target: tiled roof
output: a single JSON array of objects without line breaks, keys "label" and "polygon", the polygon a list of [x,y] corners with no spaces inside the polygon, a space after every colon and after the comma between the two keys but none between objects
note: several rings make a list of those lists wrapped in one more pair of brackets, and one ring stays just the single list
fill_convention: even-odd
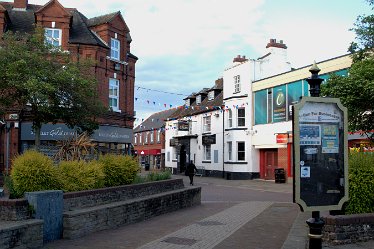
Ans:
[{"label": "tiled roof", "polygon": [[153,114],[149,117],[143,122],[135,128],[134,127],[134,132],[146,131],[149,130],[158,129],[165,126],[165,120],[169,118],[173,113],[177,111],[178,110],[174,108],[159,112]]},{"label": "tiled roof", "polygon": [[[67,12],[69,12],[72,16],[72,21],[70,30],[69,35],[69,43],[75,43],[91,45],[95,45],[108,48],[108,46],[88,28],[95,24],[97,24],[103,21],[109,21],[116,15],[121,12],[110,13],[112,14],[105,15],[90,19],[88,19],[81,13],[78,10],[66,8]],[[17,11],[13,10],[13,3],[7,2],[0,2],[0,5],[6,9],[10,21],[7,26],[7,30],[15,32],[24,32],[28,33],[34,31],[35,17],[35,13],[44,6],[38,5],[28,4],[26,11]]]},{"label": "tiled roof", "polygon": [[96,17],[92,18],[87,20],[87,24],[89,27],[98,25],[110,22],[116,16],[121,13],[118,11],[113,13],[112,13]]}]

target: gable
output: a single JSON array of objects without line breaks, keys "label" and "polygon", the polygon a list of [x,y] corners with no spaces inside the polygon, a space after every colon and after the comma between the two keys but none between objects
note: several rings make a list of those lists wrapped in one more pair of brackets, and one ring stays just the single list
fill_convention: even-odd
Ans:
[{"label": "gable", "polygon": [[124,30],[126,34],[127,33],[129,32],[129,29],[124,20],[121,14],[119,13],[109,22],[110,24],[110,25],[116,29],[120,30]]},{"label": "gable", "polygon": [[56,17],[69,17],[72,15],[56,0],[52,0],[50,1],[37,11],[35,13],[38,15],[42,14],[43,16]]}]

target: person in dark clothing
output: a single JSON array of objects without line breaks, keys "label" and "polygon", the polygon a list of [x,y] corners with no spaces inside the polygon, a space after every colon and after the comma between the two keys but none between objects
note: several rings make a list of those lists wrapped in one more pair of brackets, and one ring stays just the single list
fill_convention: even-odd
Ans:
[{"label": "person in dark clothing", "polygon": [[187,175],[189,176],[190,180],[190,185],[193,185],[193,178],[195,174],[196,171],[197,173],[197,169],[195,165],[192,160],[191,160],[189,164],[187,165],[186,174]]}]

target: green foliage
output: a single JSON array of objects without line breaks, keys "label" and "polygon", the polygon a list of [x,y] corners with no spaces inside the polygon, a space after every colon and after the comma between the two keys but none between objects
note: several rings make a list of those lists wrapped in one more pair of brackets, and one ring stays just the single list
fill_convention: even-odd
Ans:
[{"label": "green foliage", "polygon": [[31,150],[30,150],[15,158],[13,164],[11,175],[13,183],[14,197],[17,198],[23,196],[25,192],[31,192],[35,191],[48,190],[59,189],[60,185],[58,181],[56,181],[56,170],[51,159],[41,153]]},{"label": "green foliage", "polygon": [[14,186],[12,178],[8,175],[4,176],[4,186],[6,190],[7,190],[9,194],[9,198],[12,199],[17,198],[17,195],[14,189]]},{"label": "green foliage", "polygon": [[117,186],[127,184],[131,184],[134,180],[136,176],[140,169],[140,168],[136,160],[129,156],[117,155],[108,154],[100,157],[99,162],[103,164],[103,171],[105,175],[105,186],[109,187],[112,186]]},{"label": "green foliage", "polygon": [[365,213],[370,213],[374,212],[374,153],[369,153],[355,152],[350,154],[349,161],[349,202],[345,208],[345,212],[350,214]]},{"label": "green foliage", "polygon": [[139,175],[136,176],[133,182],[133,184],[137,184],[147,182],[165,180],[170,179],[172,174],[170,169],[166,169],[165,171],[159,172],[151,172],[145,176]]},{"label": "green foliage", "polygon": [[16,106],[29,113],[33,123],[33,127],[36,135],[36,145],[39,145],[40,133],[40,127],[45,123],[62,121],[67,124],[71,128],[75,126],[91,131],[97,128],[99,124],[92,118],[98,115],[104,110],[102,104],[97,97],[97,82],[91,70],[93,63],[82,59],[77,60],[77,55],[73,53],[67,53],[60,48],[57,48],[44,42],[44,28],[37,27],[32,34],[6,32],[0,42],[0,77],[1,81],[0,88],[0,105],[6,106]]},{"label": "green foliage", "polygon": [[[322,85],[322,95],[339,98],[344,106],[346,106],[348,110],[348,122],[350,131],[369,131],[374,129],[374,57],[371,57],[364,60],[354,63],[349,70],[349,76],[343,77],[334,75],[328,80],[326,84]],[[374,134],[367,134],[372,141],[374,141]]]},{"label": "green foliage", "polygon": [[104,174],[102,170],[102,165],[95,161],[88,162],[82,161],[62,161],[57,168],[60,183],[64,192],[70,192],[84,190],[101,188],[104,187]]}]

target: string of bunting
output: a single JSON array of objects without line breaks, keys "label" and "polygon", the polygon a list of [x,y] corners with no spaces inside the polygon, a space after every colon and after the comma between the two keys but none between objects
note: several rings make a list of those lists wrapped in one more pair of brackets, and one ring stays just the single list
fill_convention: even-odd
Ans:
[{"label": "string of bunting", "polygon": [[[174,107],[174,109],[181,109],[183,108],[187,110],[189,109],[196,110],[205,110],[203,109],[210,110],[217,110],[215,113],[228,111],[232,109],[238,109],[243,107],[249,103],[247,102],[245,103],[240,104],[242,105],[232,105],[232,107],[227,105],[219,106],[187,106],[185,105],[177,107]],[[149,127],[152,128],[149,130],[158,130],[163,131],[168,130],[177,129],[177,126],[173,126],[169,128],[164,128],[154,129],[153,127]],[[209,113],[202,114],[205,116],[212,116],[214,113],[211,112]],[[141,118],[143,119],[137,118],[136,117],[136,121],[140,121],[143,122],[147,119]],[[139,127],[144,129],[148,128],[140,123]],[[153,123],[154,121],[159,122],[159,119],[153,119],[149,120]],[[185,120],[192,120],[191,116],[187,117],[185,117]],[[174,119],[167,119],[170,121],[177,120],[177,118],[172,118]],[[172,106],[171,104],[170,107]]]}]

